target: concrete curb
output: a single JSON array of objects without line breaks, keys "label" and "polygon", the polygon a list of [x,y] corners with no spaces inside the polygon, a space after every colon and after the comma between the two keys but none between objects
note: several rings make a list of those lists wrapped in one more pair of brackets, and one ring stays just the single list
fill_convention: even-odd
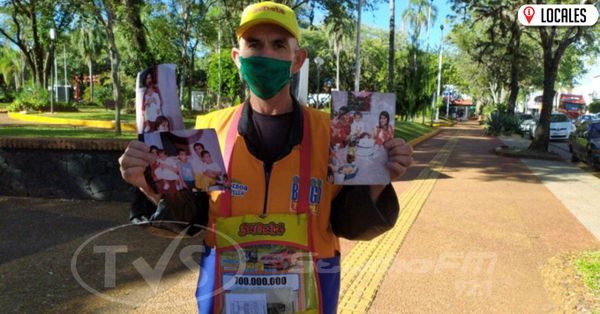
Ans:
[{"label": "concrete curb", "polygon": [[538,156],[523,154],[504,152],[503,149],[508,149],[512,147],[504,147],[500,146],[502,147],[496,147],[494,150],[494,154],[498,156],[505,157],[513,158],[517,158],[522,159],[520,158],[535,159],[545,160],[556,161],[565,161],[565,159],[559,155]]},{"label": "concrete curb", "polygon": [[[45,123],[52,124],[65,124],[79,126],[99,128],[109,129],[113,129],[116,127],[116,123],[112,121],[83,120],[45,117],[26,115],[17,113],[9,112],[8,114],[9,118],[16,119],[24,121],[28,121]],[[121,123],[121,127],[123,131],[137,132],[137,128],[135,125],[127,123]]]},{"label": "concrete curb", "polygon": [[434,131],[417,138],[412,140],[407,143],[408,145],[415,146],[434,136],[438,134],[443,131],[440,129],[438,129]]}]

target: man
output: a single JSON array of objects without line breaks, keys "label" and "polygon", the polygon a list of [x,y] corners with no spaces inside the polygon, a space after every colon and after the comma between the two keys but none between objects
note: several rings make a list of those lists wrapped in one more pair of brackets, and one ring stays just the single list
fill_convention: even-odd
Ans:
[{"label": "man", "polygon": [[[323,134],[329,134],[329,118],[327,114],[300,106],[290,93],[289,74],[298,72],[307,57],[307,50],[299,48],[300,33],[294,12],[286,6],[270,2],[262,2],[246,7],[238,30],[239,48],[232,49],[232,57],[250,88],[250,96],[244,104],[199,117],[195,128],[215,128],[223,149],[227,175],[231,182],[231,191],[193,194],[152,195],[141,176],[143,170],[154,158],[147,145],[133,140],[120,160],[123,178],[139,188],[146,196],[138,199],[132,206],[132,221],[148,221],[138,217],[159,212],[169,212],[170,218],[212,226],[217,231],[207,233],[197,294],[200,313],[231,312],[225,306],[251,305],[265,312],[293,313],[311,310],[327,314],[336,312],[340,281],[339,264],[339,237],[368,241],[390,229],[398,217],[399,207],[397,197],[392,186],[335,186],[327,183],[327,168],[329,141]],[[388,166],[392,180],[400,177],[412,163],[412,148],[401,139],[392,139],[384,144],[389,156]],[[245,253],[251,252],[258,257],[243,264],[231,244],[241,245]]]}]

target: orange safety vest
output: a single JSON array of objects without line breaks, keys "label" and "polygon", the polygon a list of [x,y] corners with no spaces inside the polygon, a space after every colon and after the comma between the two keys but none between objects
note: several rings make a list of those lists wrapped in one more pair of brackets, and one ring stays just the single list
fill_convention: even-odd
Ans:
[{"label": "orange safety vest", "polygon": [[[250,153],[243,137],[238,133],[235,141],[232,158],[233,178],[229,178],[231,185],[231,216],[256,215],[264,214],[265,208],[267,214],[287,214],[294,213],[298,202],[300,149],[295,148],[288,155],[274,163],[268,182],[265,173],[264,163]],[[333,233],[329,224],[331,203],[342,187],[329,184],[326,179],[327,175],[330,124],[329,115],[314,109],[304,107],[309,123],[311,142],[310,192],[309,207],[312,214],[312,236],[314,243],[314,252],[317,259],[334,257],[339,251],[339,240]],[[214,128],[216,130],[223,155],[228,131],[235,112],[240,106],[220,110],[197,118],[196,129]],[[220,214],[220,191],[210,192],[208,226],[213,226]],[[214,236],[210,231],[205,238],[205,244],[215,248]]]}]

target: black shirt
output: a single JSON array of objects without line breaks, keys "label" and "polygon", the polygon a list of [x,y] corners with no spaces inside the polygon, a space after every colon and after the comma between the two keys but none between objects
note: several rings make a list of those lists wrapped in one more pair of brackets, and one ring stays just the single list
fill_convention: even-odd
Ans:
[{"label": "black shirt", "polygon": [[252,110],[252,120],[254,124],[254,128],[252,128],[253,135],[258,139],[257,143],[257,152],[259,159],[264,162],[266,169],[271,169],[272,164],[279,159],[280,156],[286,152],[290,134],[293,117],[293,112],[277,115],[265,115]]}]

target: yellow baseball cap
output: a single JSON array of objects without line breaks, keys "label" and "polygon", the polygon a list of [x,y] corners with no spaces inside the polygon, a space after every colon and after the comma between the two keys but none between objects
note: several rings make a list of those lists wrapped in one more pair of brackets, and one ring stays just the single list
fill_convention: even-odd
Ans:
[{"label": "yellow baseball cap", "polygon": [[300,42],[300,31],[294,11],[289,7],[285,5],[267,1],[254,4],[249,6],[243,11],[240,25],[237,29],[236,32],[238,40],[246,30],[256,25],[263,24],[275,24],[282,27],[288,31]]}]

